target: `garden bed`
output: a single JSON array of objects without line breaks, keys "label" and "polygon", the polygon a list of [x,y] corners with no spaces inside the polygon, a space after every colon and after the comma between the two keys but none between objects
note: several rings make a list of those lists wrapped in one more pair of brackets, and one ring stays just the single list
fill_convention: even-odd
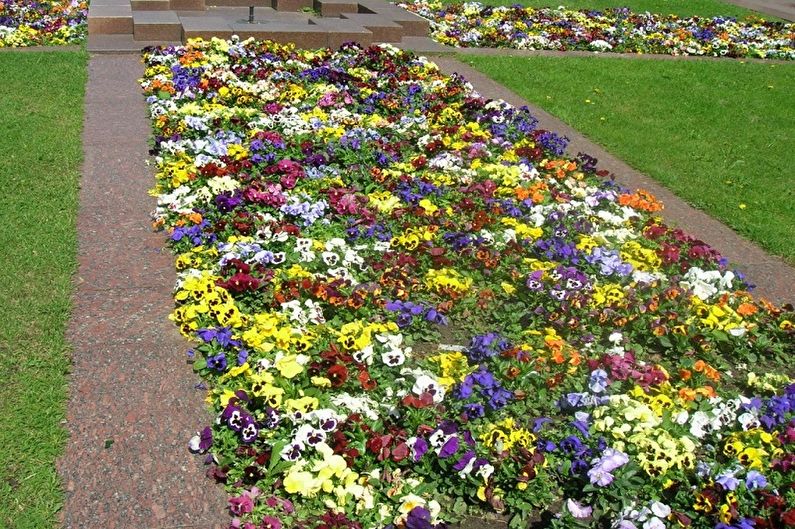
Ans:
[{"label": "garden bed", "polygon": [[564,157],[566,139],[538,128],[529,111],[478,97],[462,77],[444,77],[432,63],[389,46],[303,51],[268,43],[215,40],[147,51],[144,86],[153,119],[158,204],[154,223],[168,232],[179,272],[173,321],[195,345],[188,354],[209,385],[208,401],[218,419],[191,439],[191,448],[207,455],[208,475],[229,490],[233,527],[435,527],[469,514],[494,511],[508,515],[514,528],[539,519],[554,527],[781,527],[795,519],[795,387],[788,373],[793,351],[793,311],[753,297],[717,251],[655,217],[662,207],[649,193],[616,187],[589,156]]},{"label": "garden bed", "polygon": [[430,20],[432,27],[431,36],[442,44],[465,48],[480,47],[542,50],[647,53],[654,54],[781,59],[795,59],[795,24],[754,20],[739,21],[731,17],[682,17],[633,12],[626,8],[610,8],[602,10],[572,10],[564,8],[535,8],[518,6],[491,6],[475,2],[448,4],[418,0],[399,5]]},{"label": "garden bed", "polygon": [[0,47],[17,47],[77,44],[84,42],[87,32],[87,23],[88,1],[82,0],[0,0]]}]

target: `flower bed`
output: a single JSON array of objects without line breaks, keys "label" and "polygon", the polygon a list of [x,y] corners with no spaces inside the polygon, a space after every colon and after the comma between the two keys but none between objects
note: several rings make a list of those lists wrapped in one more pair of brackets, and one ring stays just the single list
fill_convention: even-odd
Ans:
[{"label": "flower bed", "polygon": [[87,22],[88,0],[43,0],[39,1],[21,0],[0,0],[0,47],[22,47],[44,45],[55,45],[76,44],[84,41],[87,31]]},{"label": "flower bed", "polygon": [[168,230],[179,273],[172,319],[195,345],[188,355],[210,386],[207,399],[218,419],[190,440],[191,449],[207,454],[208,475],[227,487],[233,528],[438,527],[472,512],[493,511],[510,515],[513,528],[539,519],[554,527],[781,527],[795,520],[795,386],[782,367],[792,359],[795,313],[752,297],[714,249],[654,217],[662,207],[650,194],[621,189],[597,172],[591,156],[564,157],[566,139],[540,128],[527,110],[480,98],[462,78],[443,76],[432,63],[389,46],[303,51],[268,43],[214,40],[146,50],[145,89],[155,131],[157,226]]},{"label": "flower bed", "polygon": [[634,13],[626,8],[607,9],[603,11],[571,10],[563,8],[493,7],[474,2],[447,5],[423,0],[416,0],[398,5],[431,20],[432,38],[443,44],[459,47],[486,47],[564,51],[577,50],[604,52],[622,52],[679,55],[695,55],[781,59],[795,59],[795,24],[758,21],[740,22],[733,18],[705,17],[680,18],[672,15],[665,16],[646,13]]}]

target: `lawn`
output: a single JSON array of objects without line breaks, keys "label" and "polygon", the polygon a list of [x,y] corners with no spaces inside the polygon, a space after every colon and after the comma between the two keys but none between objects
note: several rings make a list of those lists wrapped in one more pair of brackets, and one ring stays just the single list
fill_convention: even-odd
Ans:
[{"label": "lawn", "polygon": [[5,190],[0,199],[0,302],[4,322],[0,329],[0,398],[0,505],[0,526],[7,528],[41,528],[54,526],[62,500],[61,488],[54,464],[61,452],[67,435],[60,423],[64,420],[69,364],[69,347],[65,338],[65,329],[70,312],[71,277],[76,267],[76,218],[79,174],[82,157],[80,138],[87,55],[82,52],[0,52],[0,70],[4,75],[0,88],[0,179]]},{"label": "lawn", "polygon": [[[604,9],[610,7],[628,7],[634,11],[641,12],[647,11],[658,14],[674,14],[680,16],[731,16],[740,18],[751,15],[772,19],[775,17],[765,16],[738,6],[716,0],[562,0],[558,1],[548,0],[481,0],[482,4],[497,6],[501,5],[508,6],[518,4],[533,7],[556,7],[561,5],[573,9]],[[450,0],[443,3],[458,3],[458,0]]]},{"label": "lawn", "polygon": [[793,151],[795,110],[791,103],[795,97],[795,67],[790,65],[751,63],[736,61],[674,61],[630,60],[613,58],[483,57],[464,56],[463,60],[574,127],[637,169],[653,177],[693,205],[704,210],[773,253],[795,262],[795,243],[793,239],[795,186],[795,155]]}]

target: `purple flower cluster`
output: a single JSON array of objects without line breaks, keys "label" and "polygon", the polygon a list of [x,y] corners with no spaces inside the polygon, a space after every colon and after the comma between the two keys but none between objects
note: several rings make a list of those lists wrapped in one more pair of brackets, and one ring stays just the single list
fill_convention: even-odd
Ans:
[{"label": "purple flower cluster", "polygon": [[549,281],[545,282],[544,274],[544,270],[538,270],[531,273],[526,280],[525,284],[529,290],[539,292],[546,289],[551,297],[558,301],[564,301],[581,294],[591,289],[591,284],[589,279],[584,273],[573,267],[560,266],[546,273]]},{"label": "purple flower cluster", "polygon": [[609,485],[616,478],[613,474],[614,471],[629,462],[629,457],[624,453],[612,448],[606,448],[602,453],[600,457],[593,462],[593,466],[588,470],[587,474],[591,483],[603,487]]},{"label": "purple flower cluster", "polygon": [[215,234],[206,229],[210,226],[208,222],[203,220],[201,223],[191,226],[181,226],[175,227],[170,237],[171,240],[176,242],[185,239],[189,240],[194,246],[199,246],[205,244],[214,242],[217,239]]},{"label": "purple flower cluster", "polygon": [[385,306],[386,310],[398,313],[396,323],[401,328],[405,328],[411,325],[416,317],[424,318],[428,322],[440,325],[447,325],[448,321],[447,317],[436,309],[425,304],[418,304],[408,301],[395,300],[387,302]]},{"label": "purple flower cluster", "polygon": [[488,359],[496,356],[512,347],[509,341],[496,332],[491,332],[486,334],[474,336],[466,352],[469,359],[474,362],[482,362]]},{"label": "purple flower cluster", "polygon": [[238,433],[242,442],[249,444],[254,442],[259,432],[259,428],[254,418],[244,410],[239,407],[232,404],[228,404],[221,414],[221,421],[225,422],[229,428]]},{"label": "purple flower cluster", "polygon": [[589,263],[598,266],[600,274],[607,276],[615,274],[621,276],[627,276],[631,274],[633,270],[632,265],[621,260],[618,251],[614,250],[607,250],[601,247],[596,247],[591,254],[584,258]]},{"label": "purple flower cluster", "polygon": [[759,414],[759,420],[763,427],[768,431],[772,431],[789,420],[788,416],[795,412],[795,384],[791,384],[785,388],[783,395],[775,395],[766,401],[759,398],[752,399],[750,403],[742,405],[744,409]]},{"label": "purple flower cluster", "polygon": [[[468,399],[472,397],[476,389],[479,395],[489,409],[495,411],[500,409],[508,404],[513,399],[513,395],[510,391],[506,390],[485,366],[481,366],[478,370],[466,376],[463,382],[459,384],[455,391],[456,397],[463,400]],[[478,402],[464,404],[465,411],[468,417],[473,418],[484,417],[486,410],[483,404]]]}]

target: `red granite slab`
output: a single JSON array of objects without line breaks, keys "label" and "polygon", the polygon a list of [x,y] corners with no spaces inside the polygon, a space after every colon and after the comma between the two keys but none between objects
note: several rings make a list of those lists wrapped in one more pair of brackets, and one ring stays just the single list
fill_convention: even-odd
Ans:
[{"label": "red granite slab", "polygon": [[67,420],[70,439],[58,466],[66,494],[61,517],[66,528],[137,529],[175,527],[221,528],[229,525],[224,493],[205,478],[200,459],[187,452],[188,438],[211,419],[203,404],[203,392],[195,387],[200,381],[185,361],[187,345],[167,317],[173,303],[171,292],[174,284],[173,257],[163,250],[163,235],[150,232],[149,215],[155,204],[145,191],[153,185],[153,174],[147,166],[149,129],[145,105],[137,83],[143,72],[138,55],[94,55],[90,60],[84,135],[85,154],[78,221],[79,241],[79,266],[75,281],[74,309],[68,334],[74,349]]}]

